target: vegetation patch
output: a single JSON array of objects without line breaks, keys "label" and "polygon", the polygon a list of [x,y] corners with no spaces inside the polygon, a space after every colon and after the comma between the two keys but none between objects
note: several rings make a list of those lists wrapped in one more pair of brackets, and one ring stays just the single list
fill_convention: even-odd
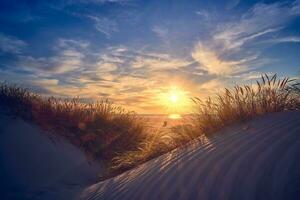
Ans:
[{"label": "vegetation patch", "polygon": [[108,165],[108,172],[101,178],[106,178],[118,174],[139,164],[170,151],[187,143],[194,139],[206,137],[212,134],[226,126],[236,123],[243,122],[259,115],[276,112],[282,112],[288,110],[300,110],[300,95],[299,82],[285,78],[281,80],[275,75],[271,77],[265,75],[254,85],[235,86],[231,90],[226,88],[224,92],[204,100],[197,98],[191,98],[195,106],[194,113],[187,119],[186,123],[166,129],[159,129],[149,128],[147,121],[133,112],[128,111],[107,101],[100,101],[93,103],[83,103],[78,99],[67,100],[52,97],[46,98],[18,86],[1,83],[0,88],[0,105],[1,109],[7,109],[12,115],[20,117],[26,120],[31,120],[50,132],[63,137],[84,151],[89,158],[94,159],[105,160]]},{"label": "vegetation patch", "polygon": [[167,131],[159,131],[155,134],[148,134],[146,139],[139,143],[140,147],[133,151],[124,152],[120,155],[114,157],[112,169],[130,168],[157,156],[170,151],[187,143],[196,138],[205,140],[205,137],[208,137],[224,127],[229,125],[246,121],[257,116],[275,112],[281,112],[289,110],[300,110],[300,83],[293,79],[285,78],[281,80],[277,78],[276,74],[271,77],[266,74],[262,76],[260,81],[253,85],[236,86],[232,89],[225,88],[224,92],[216,95],[215,97],[210,97],[205,100],[197,98],[191,98],[195,105],[194,113],[188,118],[186,123],[182,125],[172,127]]},{"label": "vegetation patch", "polygon": [[84,151],[89,158],[93,159],[110,160],[119,153],[136,149],[137,145],[146,139],[146,130],[145,121],[133,112],[127,111],[118,106],[113,105],[110,101],[100,101],[93,103],[83,103],[78,99],[63,99],[51,97],[45,98],[26,89],[13,85],[2,83],[0,86],[0,104],[2,108],[7,110],[10,114],[24,119],[33,121],[39,125],[44,129],[49,130],[50,134],[58,135],[63,137]]}]

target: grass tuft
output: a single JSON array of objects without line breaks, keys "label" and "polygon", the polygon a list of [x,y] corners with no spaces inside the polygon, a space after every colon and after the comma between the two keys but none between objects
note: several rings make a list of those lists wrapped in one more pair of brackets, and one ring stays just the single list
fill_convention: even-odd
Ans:
[{"label": "grass tuft", "polygon": [[146,138],[146,130],[145,125],[146,121],[141,118],[133,112],[130,112],[106,100],[98,101],[94,103],[83,103],[77,98],[69,100],[51,97],[44,98],[26,89],[5,83],[0,83],[0,108],[7,111],[14,116],[17,116],[27,120],[32,120],[43,128],[50,131],[50,133],[62,136],[75,145],[81,148],[89,158],[110,160],[121,152],[134,150],[138,144]]},{"label": "grass tuft", "polygon": [[210,97],[205,100],[196,97],[191,99],[195,105],[194,113],[188,118],[184,124],[169,128],[168,130],[157,130],[155,134],[151,134],[141,143],[139,148],[135,151],[124,152],[113,159],[113,164],[112,169],[131,168],[152,158],[184,145],[197,138],[201,141],[205,141],[207,137],[226,126],[236,123],[243,122],[259,115],[276,112],[280,112],[288,110],[300,110],[300,92],[299,83],[295,83],[295,81],[288,78],[278,79],[276,74],[271,77],[265,74],[261,77],[261,81],[257,81],[256,85],[248,85],[240,86],[238,85],[231,89],[226,88],[223,93],[217,94],[215,98]]},{"label": "grass tuft", "polygon": [[230,90],[226,88],[224,92],[220,94],[219,93],[213,101],[211,97],[204,101],[198,98],[192,98],[196,106],[196,111],[193,116],[193,123],[198,131],[206,135],[214,132],[230,124],[247,120],[259,115],[276,112],[280,112],[288,110],[299,110],[300,108],[299,84],[288,78],[278,79],[276,74],[270,77],[266,74],[261,76],[261,81],[257,81],[255,85],[236,86]]},{"label": "grass tuft", "polygon": [[201,140],[226,126],[236,123],[243,122],[259,115],[276,112],[282,112],[288,110],[300,110],[300,84],[288,78],[278,79],[277,75],[269,76],[265,74],[254,85],[238,85],[231,89],[225,88],[224,92],[216,95],[216,97],[203,100],[196,97],[191,99],[194,103],[195,107],[194,113],[189,117],[185,123],[168,128],[149,128],[146,120],[141,118],[133,112],[129,112],[120,107],[115,105],[108,101],[100,101],[93,103],[83,103],[78,99],[66,100],[52,97],[44,98],[23,88],[5,83],[0,83],[0,109],[8,109],[10,113],[28,120],[33,120],[46,129],[68,139],[70,142],[84,150],[89,157],[96,159],[107,160],[109,171],[105,174],[103,178],[111,177],[135,166],[176,148],[184,145],[197,138]]}]

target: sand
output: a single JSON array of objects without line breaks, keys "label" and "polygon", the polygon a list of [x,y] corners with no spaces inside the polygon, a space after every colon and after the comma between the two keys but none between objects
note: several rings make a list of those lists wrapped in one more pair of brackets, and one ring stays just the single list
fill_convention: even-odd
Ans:
[{"label": "sand", "polygon": [[0,116],[0,199],[5,200],[7,199],[12,200],[16,199],[25,200],[29,199],[32,200],[40,199],[44,200],[63,200],[76,198],[82,189],[95,182],[102,168],[100,163],[92,162],[89,163],[84,154],[77,148],[61,138],[49,138],[46,133],[37,126],[19,119],[14,119],[2,113]]},{"label": "sand", "polygon": [[232,126],[221,131],[213,137],[206,140],[201,140],[195,141],[183,148],[178,149],[154,159],[139,166],[116,177],[92,185],[86,188],[80,196],[81,199],[87,199],[92,200],[99,199],[108,200],[113,199],[132,200],[139,199],[146,200],[165,199],[163,200],[186,199],[278,199],[300,199],[300,111],[270,114],[257,118],[247,123]]}]

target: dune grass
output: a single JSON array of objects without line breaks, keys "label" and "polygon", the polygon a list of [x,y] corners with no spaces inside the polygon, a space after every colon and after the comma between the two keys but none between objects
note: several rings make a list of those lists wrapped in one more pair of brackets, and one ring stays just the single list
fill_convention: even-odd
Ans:
[{"label": "dune grass", "polygon": [[62,136],[75,145],[81,148],[89,158],[110,160],[119,153],[130,150],[134,150],[137,145],[146,138],[146,129],[144,125],[145,121],[133,112],[127,111],[118,106],[113,105],[111,102],[105,100],[92,103],[83,103],[78,99],[61,99],[52,97],[46,98],[40,96],[26,89],[13,85],[2,83],[0,86],[0,105],[14,116],[20,117],[24,119],[33,121],[49,132],[49,134],[54,134]]},{"label": "dune grass", "polygon": [[194,139],[204,139],[215,133],[219,130],[226,126],[236,123],[244,122],[257,116],[269,113],[286,111],[287,110],[300,110],[300,94],[299,83],[295,83],[295,81],[288,78],[278,79],[276,74],[271,77],[265,74],[261,78],[255,85],[236,86],[232,89],[225,88],[225,92],[216,95],[216,97],[210,97],[204,101],[198,98],[191,98],[195,106],[194,112],[185,124],[172,127],[167,131],[159,131],[155,134],[148,135],[146,139],[139,144],[140,146],[137,151],[129,151],[117,156],[113,160],[113,169],[125,168],[129,168],[164,153],[172,150],[189,142]]},{"label": "dune grass", "polygon": [[3,83],[0,86],[0,107],[8,108],[13,115],[21,117],[28,120],[32,120],[50,132],[62,136],[67,139],[73,144],[84,150],[87,156],[96,159],[106,160],[108,164],[108,171],[104,174],[103,179],[118,174],[139,164],[170,151],[187,143],[197,138],[204,138],[209,136],[226,126],[236,123],[244,122],[259,115],[275,112],[280,112],[288,110],[300,110],[300,93],[299,84],[289,78],[285,78],[281,80],[274,76],[263,75],[260,81],[253,85],[236,86],[231,89],[227,89],[222,93],[204,100],[197,98],[191,99],[194,103],[195,107],[194,113],[188,118],[184,124],[164,129],[159,129],[149,128],[146,120],[140,117],[133,112],[127,111],[107,101],[100,101],[93,103],[83,103],[78,99],[67,100],[51,97],[45,98],[20,87]]},{"label": "dune grass", "polygon": [[278,79],[276,74],[271,77],[265,74],[261,77],[261,81],[257,81],[255,85],[236,86],[231,90],[226,88],[224,93],[220,94],[213,100],[209,97],[205,102],[198,98],[193,98],[194,103],[196,104],[197,110],[194,116],[193,123],[200,132],[206,134],[210,134],[230,124],[247,120],[259,115],[276,112],[280,112],[288,110],[299,110],[300,108],[299,83],[296,83],[288,78]]}]

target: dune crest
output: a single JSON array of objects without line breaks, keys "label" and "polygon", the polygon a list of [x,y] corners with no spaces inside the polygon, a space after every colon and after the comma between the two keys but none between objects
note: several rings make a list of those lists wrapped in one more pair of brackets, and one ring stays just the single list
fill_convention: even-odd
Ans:
[{"label": "dune crest", "polygon": [[87,199],[91,200],[100,199],[122,199],[126,200],[145,199],[218,199],[300,199],[300,184],[299,180],[300,176],[300,161],[298,157],[300,154],[300,111],[288,112],[269,114],[257,118],[247,123],[233,126],[222,130],[222,134],[218,134],[203,143],[196,141],[183,148],[175,150],[143,164],[114,178],[109,179],[89,187],[81,194],[81,199]]}]

